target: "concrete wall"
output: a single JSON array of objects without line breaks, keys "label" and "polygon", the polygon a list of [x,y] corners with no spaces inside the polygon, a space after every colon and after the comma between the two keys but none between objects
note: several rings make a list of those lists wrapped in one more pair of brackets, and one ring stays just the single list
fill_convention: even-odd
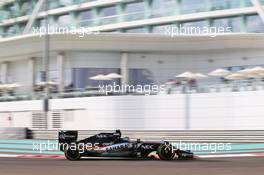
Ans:
[{"label": "concrete wall", "polygon": [[264,129],[264,124],[263,126],[264,118],[264,105],[263,101],[264,95],[264,91],[257,91],[253,92],[237,92],[223,93],[201,94],[192,94],[190,101],[190,128],[195,129],[231,129],[245,129],[243,130],[252,129]]},{"label": "concrete wall", "polygon": [[67,117],[66,122],[63,122],[63,128],[68,129],[68,128],[91,129],[113,129],[117,128],[124,129],[184,129],[184,103],[184,95],[179,95],[175,96],[129,96],[107,97],[76,98],[74,99],[62,99],[52,100],[50,108],[54,110],[69,109],[80,109],[75,111],[71,111],[72,117],[70,121]]},{"label": "concrete wall", "polygon": [[[252,91],[250,92],[230,92],[216,93],[190,94],[187,96],[183,94],[151,96],[129,96],[95,97],[64,99],[56,99],[50,100],[50,106],[51,112],[49,116],[50,123],[52,123],[52,112],[61,112],[61,129],[68,129],[90,130],[107,129],[118,129],[161,130],[179,130],[186,129],[186,126],[193,130],[264,130],[264,105],[263,101],[264,97],[264,91]],[[43,104],[39,101],[28,101],[26,102],[4,102],[0,103],[0,127],[10,126],[21,127],[32,127],[32,111],[41,111]],[[8,116],[12,116],[12,122],[8,121]],[[29,111],[18,111],[23,108]],[[55,129],[51,124],[49,129]]]},{"label": "concrete wall", "polygon": [[188,121],[189,129],[200,130],[218,130],[225,129],[229,130],[236,129],[251,130],[264,129],[264,103],[262,102],[264,97],[264,91],[257,91],[253,92],[239,92],[196,94],[188,94],[189,108],[187,113],[186,110],[186,95],[181,94],[175,95],[153,96],[141,96],[119,97],[95,97],[87,98],[65,99],[51,100],[51,109],[56,110],[77,108],[78,110],[70,111],[71,118],[64,118],[63,127],[65,129],[114,129],[118,128],[123,129],[130,129],[177,130],[185,129]]},{"label": "concrete wall", "polygon": [[32,112],[3,112],[5,113],[0,113],[0,127],[24,127],[31,128],[32,126]]},{"label": "concrete wall", "polygon": [[42,110],[43,104],[41,100],[35,100],[31,101],[27,101],[9,102],[1,102],[0,105],[0,127],[26,127],[31,128],[32,126],[32,111],[38,111]]}]

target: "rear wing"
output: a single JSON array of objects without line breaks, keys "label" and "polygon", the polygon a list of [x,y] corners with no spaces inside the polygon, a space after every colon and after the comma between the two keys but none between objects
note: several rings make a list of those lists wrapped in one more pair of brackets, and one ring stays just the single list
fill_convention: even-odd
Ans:
[{"label": "rear wing", "polygon": [[61,151],[64,151],[65,145],[69,144],[74,143],[77,141],[78,137],[78,131],[59,131],[58,136],[59,147]]}]

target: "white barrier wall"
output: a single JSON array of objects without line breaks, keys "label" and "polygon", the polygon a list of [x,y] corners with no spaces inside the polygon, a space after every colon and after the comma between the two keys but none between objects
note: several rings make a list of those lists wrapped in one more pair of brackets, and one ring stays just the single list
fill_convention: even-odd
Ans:
[{"label": "white barrier wall", "polygon": [[175,96],[127,96],[105,97],[76,98],[74,99],[57,99],[51,101],[50,108],[54,110],[69,109],[79,109],[79,110],[68,112],[64,115],[68,116],[64,119],[63,126],[64,129],[72,129],[76,128],[81,129],[116,129],[114,128],[124,129],[184,129],[184,95],[179,95]]},{"label": "white barrier wall", "polygon": [[[66,117],[63,123],[63,129],[117,129],[115,128],[125,129],[178,130],[185,129],[188,121],[189,129],[207,130],[225,130],[240,129],[247,130],[264,129],[264,105],[263,101],[264,97],[264,91],[253,91],[249,92],[238,92],[216,93],[190,94],[186,103],[186,95],[180,94],[175,95],[153,96],[132,96],[102,97],[79,98],[71,99],[57,99],[51,101],[51,109],[55,110],[68,109],[79,109],[64,113]],[[186,112],[188,106],[190,111]]]},{"label": "white barrier wall", "polygon": [[27,101],[7,102],[1,102],[0,105],[0,127],[26,127],[31,128],[32,126],[32,111],[38,111],[42,110],[43,106],[43,104],[41,100],[34,100],[32,101]]},{"label": "white barrier wall", "polygon": [[190,125],[191,129],[231,129],[229,130],[235,129],[252,130],[264,129],[264,100],[264,91],[252,91],[250,92],[235,92],[223,93],[201,94],[192,94],[190,102]]},{"label": "white barrier wall", "polygon": [[0,102],[0,112],[13,112],[30,111],[34,111],[41,110],[43,106],[43,104],[42,100],[34,100],[30,101],[21,101],[5,102]]},{"label": "white barrier wall", "polygon": [[[51,111],[61,112],[61,129],[67,129],[89,130],[117,129],[159,130],[182,130],[189,126],[189,129],[196,130],[264,130],[264,105],[263,101],[264,97],[264,91],[251,91],[249,92],[236,92],[214,93],[193,94],[183,95],[185,94],[150,96],[119,96],[97,97],[78,98],[56,99],[50,100],[50,107]],[[0,113],[0,127],[8,126],[25,127],[32,127],[32,112],[15,111],[10,113],[4,112]],[[29,110],[37,109],[41,110],[41,102],[31,101],[19,102],[0,103],[0,110],[7,111],[6,109],[24,108]],[[13,118],[12,123],[6,121],[8,114],[12,114]],[[54,120],[50,114],[50,124]],[[54,129],[51,124],[49,129]]]}]

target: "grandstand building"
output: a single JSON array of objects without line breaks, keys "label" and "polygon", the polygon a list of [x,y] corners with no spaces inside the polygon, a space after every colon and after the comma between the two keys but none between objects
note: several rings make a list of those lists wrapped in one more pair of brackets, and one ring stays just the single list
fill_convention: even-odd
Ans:
[{"label": "grandstand building", "polygon": [[[49,16],[49,24],[61,26],[91,27],[95,31],[115,32],[134,33],[159,33],[164,32],[164,26],[217,26],[225,26],[232,27],[231,32],[264,32],[264,25],[258,13],[258,9],[252,4],[251,0],[49,0],[47,9]],[[39,5],[37,0],[11,0],[7,1],[3,1],[0,8],[1,12],[0,19],[0,31],[2,37],[7,37],[22,34],[27,23],[33,13],[36,6]],[[46,14],[43,7],[36,11],[36,17],[33,26],[38,27],[44,25],[44,19]],[[260,0],[259,3],[264,4],[264,0]]]},{"label": "grandstand building", "polygon": [[[98,95],[92,90],[102,84],[110,84],[114,82],[118,84],[143,85],[162,85],[172,80],[175,76],[187,71],[205,74],[219,68],[234,72],[247,68],[264,65],[264,21],[263,0],[51,0],[47,1],[43,0],[6,0],[0,2],[0,83],[1,95],[0,112],[4,113],[4,119],[0,126],[12,125],[21,126],[19,117],[23,118],[25,125],[30,128],[46,128],[45,122],[34,125],[35,118],[41,118],[42,102],[45,93],[40,84],[47,80],[54,83],[55,88],[51,88],[49,96],[51,113],[48,125],[50,129],[62,128],[67,129],[75,129],[70,121],[75,121],[75,126],[82,129],[88,129],[78,120],[86,115],[90,117],[99,116],[101,122],[93,122],[88,125],[93,129],[99,128],[104,129],[122,128],[137,129],[173,129],[176,122],[179,129],[203,129],[207,127],[200,104],[214,104],[206,116],[212,118],[210,129],[226,127],[225,129],[231,129],[237,126],[229,117],[234,114],[238,124],[241,116],[247,112],[257,111],[253,114],[257,119],[263,111],[245,107],[246,112],[240,111],[240,105],[234,102],[246,100],[238,98],[233,101],[229,100],[229,106],[225,106],[226,102],[218,99],[231,97],[234,91],[242,91],[238,89],[218,88],[227,83],[220,78],[209,78],[199,81],[200,89],[192,92],[201,92],[202,97],[193,96],[194,102],[191,107],[198,110],[192,113],[181,91],[177,92],[177,96],[157,97],[148,96],[136,97],[86,97]],[[264,85],[258,87],[246,88],[243,91],[254,91],[250,94],[245,94],[256,100],[263,96]],[[110,80],[94,80],[90,78],[100,74],[110,73],[120,74],[121,78]],[[237,129],[263,128],[259,121],[248,125],[239,125]],[[211,97],[207,96],[214,85],[220,83],[214,91],[223,92],[223,96],[213,93]],[[1,84],[15,84],[18,86],[6,94],[7,88]],[[4,120],[10,113],[14,116],[14,124]],[[171,105],[167,108],[164,104],[169,100],[179,106]],[[217,122],[221,113],[222,118],[228,125]],[[249,112],[244,118],[245,124],[250,118]],[[53,29],[48,38],[46,34],[48,28]],[[162,114],[166,114],[165,121],[160,123]],[[155,120],[149,122],[149,116],[154,116]],[[190,118],[194,118],[193,125],[189,123]],[[57,128],[57,119],[62,122]],[[216,101],[202,101],[206,99],[213,99]],[[115,116],[122,118],[116,122]],[[20,99],[28,102],[17,102]],[[147,108],[152,103],[153,108]],[[4,101],[16,101],[10,103]],[[174,114],[180,114],[175,118]]]}]

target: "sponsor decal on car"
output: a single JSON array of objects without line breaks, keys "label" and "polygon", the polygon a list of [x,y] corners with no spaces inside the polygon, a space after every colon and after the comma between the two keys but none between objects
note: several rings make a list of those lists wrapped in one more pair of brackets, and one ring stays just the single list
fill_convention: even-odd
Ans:
[{"label": "sponsor decal on car", "polygon": [[129,143],[122,143],[120,144],[116,144],[109,146],[105,147],[104,149],[107,151],[114,151],[127,149],[131,148],[132,145]]}]

